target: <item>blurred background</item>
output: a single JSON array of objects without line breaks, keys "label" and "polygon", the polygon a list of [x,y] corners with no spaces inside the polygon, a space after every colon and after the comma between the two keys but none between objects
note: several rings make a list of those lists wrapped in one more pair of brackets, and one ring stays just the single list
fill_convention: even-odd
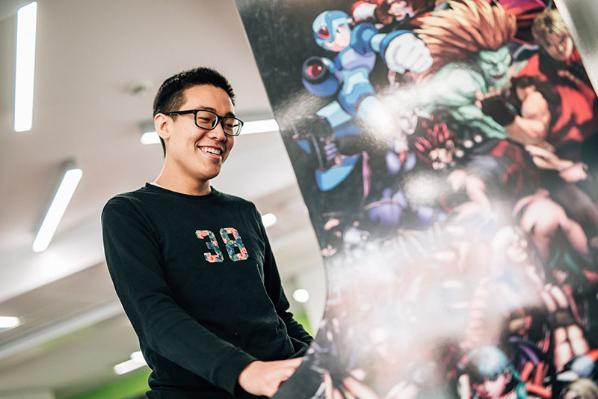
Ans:
[{"label": "blurred background", "polygon": [[[138,354],[138,341],[116,297],[104,262],[99,215],[105,202],[116,193],[137,189],[157,176],[162,162],[161,144],[142,144],[142,135],[151,129],[152,98],[162,81],[174,73],[200,65],[216,68],[230,80],[237,94],[236,113],[248,123],[272,119],[272,112],[233,0],[40,0],[31,7],[31,1],[0,0],[0,219],[0,399],[103,398],[142,398],[149,371]],[[310,331],[315,332],[323,310],[325,280],[317,243],[286,152],[273,121],[265,124],[247,124],[220,176],[213,182],[216,189],[253,200],[264,217],[293,313]],[[55,234],[49,239],[42,234],[53,231],[47,209],[57,210]],[[55,197],[67,198],[64,204],[53,203]],[[26,79],[34,81],[32,94]],[[143,141],[152,143],[152,136],[145,135]],[[16,33],[30,27],[36,32]],[[28,120],[28,102],[33,115]]]},{"label": "blurred background", "polygon": [[[162,149],[150,132],[153,95],[162,81],[174,73],[200,65],[215,68],[229,78],[237,94],[237,114],[248,123],[222,173],[213,184],[217,189],[253,200],[263,215],[293,311],[308,330],[315,333],[323,311],[326,282],[317,243],[286,152],[276,129],[267,97],[233,0],[39,0],[32,6],[30,0],[0,0],[0,399],[59,399],[142,398],[149,372],[138,352],[138,342],[115,294],[104,262],[99,215],[105,202],[116,193],[137,189],[157,176],[162,162]],[[559,0],[557,4],[572,28],[595,85],[598,81],[597,1]]]}]

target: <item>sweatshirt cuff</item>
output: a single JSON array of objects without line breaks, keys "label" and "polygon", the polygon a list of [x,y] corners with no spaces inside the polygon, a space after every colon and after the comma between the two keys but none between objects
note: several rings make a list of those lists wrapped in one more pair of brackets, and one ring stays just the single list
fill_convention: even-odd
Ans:
[{"label": "sweatshirt cuff", "polygon": [[233,395],[239,391],[238,384],[238,379],[240,374],[249,363],[257,360],[257,359],[243,351],[237,350],[221,358],[213,370],[213,378],[212,380],[214,384],[224,389]]}]

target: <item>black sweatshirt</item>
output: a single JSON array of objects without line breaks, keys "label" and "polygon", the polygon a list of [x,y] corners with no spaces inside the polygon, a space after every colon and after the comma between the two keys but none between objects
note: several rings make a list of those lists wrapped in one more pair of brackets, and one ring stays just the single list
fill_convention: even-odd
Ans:
[{"label": "black sweatshirt", "polygon": [[174,192],[148,183],[142,189],[116,196],[105,205],[102,215],[104,246],[107,264],[117,293],[139,338],[141,350],[151,370],[149,398],[181,399],[202,397],[217,398],[251,397],[237,385],[239,373],[253,360],[277,360],[301,356],[312,339],[292,317],[266,233],[259,213],[251,202],[213,190],[208,195],[196,196]]}]

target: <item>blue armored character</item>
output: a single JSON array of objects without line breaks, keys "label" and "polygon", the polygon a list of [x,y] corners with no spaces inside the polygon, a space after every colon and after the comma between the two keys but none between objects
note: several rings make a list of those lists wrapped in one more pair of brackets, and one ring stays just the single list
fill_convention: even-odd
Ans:
[{"label": "blue armored character", "polygon": [[379,33],[373,24],[365,22],[352,26],[350,17],[344,11],[328,10],[318,15],[312,24],[314,39],[320,47],[339,54],[332,60],[324,57],[310,57],[303,64],[302,80],[305,87],[310,93],[320,97],[334,96],[334,100],[295,126],[297,143],[307,152],[314,153],[319,162],[319,168],[316,172],[316,180],[320,190],[325,191],[333,189],[349,175],[359,160],[362,152],[367,150],[363,145],[370,140],[364,140],[362,129],[375,136],[389,141],[399,139],[404,135],[393,111],[377,98],[369,77],[379,55],[389,70],[399,73],[411,72],[420,73],[431,67],[432,59],[427,48],[419,38],[409,31],[399,30],[388,33]]}]

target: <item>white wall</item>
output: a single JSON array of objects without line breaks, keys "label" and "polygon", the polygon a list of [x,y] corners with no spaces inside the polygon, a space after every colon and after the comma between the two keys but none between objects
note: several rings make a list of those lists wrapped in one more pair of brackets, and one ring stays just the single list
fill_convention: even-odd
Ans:
[{"label": "white wall", "polygon": [[4,393],[0,393],[0,399],[54,399],[55,397],[53,393],[49,391],[18,391],[20,392]]}]

